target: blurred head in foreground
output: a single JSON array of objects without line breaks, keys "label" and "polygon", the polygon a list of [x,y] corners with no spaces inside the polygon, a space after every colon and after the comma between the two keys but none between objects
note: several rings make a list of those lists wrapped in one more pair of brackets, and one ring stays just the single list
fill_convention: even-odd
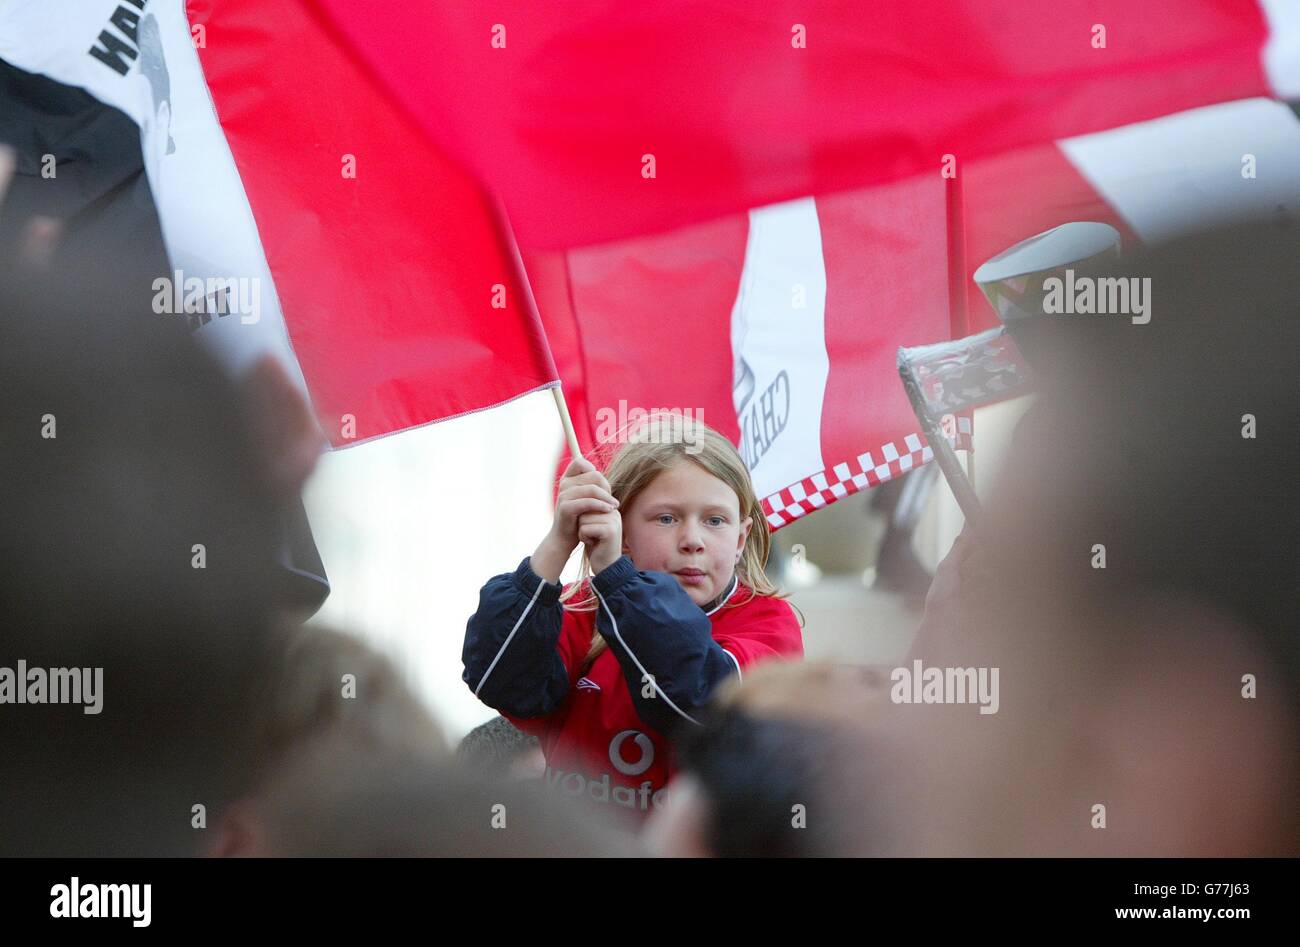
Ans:
[{"label": "blurred head in foreground", "polygon": [[0,575],[0,667],[38,669],[51,680],[56,669],[98,672],[97,712],[86,702],[0,705],[0,751],[7,772],[0,789],[0,849],[5,854],[78,855],[186,854],[198,848],[196,821],[225,804],[246,763],[253,687],[266,656],[276,600],[269,567],[275,549],[276,498],[258,472],[245,424],[227,381],[178,328],[150,311],[148,282],[88,263],[82,267],[27,274],[17,286],[8,270],[0,290],[0,484]]},{"label": "blurred head in foreground", "polygon": [[[252,745],[246,785],[239,787],[238,800],[221,816],[205,846],[205,853],[222,857],[267,854],[268,837],[286,814],[273,804],[267,792],[305,748],[328,743],[341,772],[346,772],[359,758],[387,752],[418,758],[444,759],[449,752],[439,727],[389,659],[354,636],[321,627],[302,626],[286,621],[276,627],[274,648],[264,665],[256,690]],[[327,836],[332,827],[323,824],[316,829]]]},{"label": "blurred head in foreground", "polygon": [[1300,565],[1294,550],[1299,505],[1289,495],[1300,409],[1294,372],[1300,332],[1300,237],[1295,227],[1260,225],[1193,237],[1078,275],[1125,280],[1147,294],[1149,322],[1135,321],[1122,312],[1059,315],[1037,341],[1040,392],[1012,443],[1011,456],[975,530],[979,562],[939,627],[929,627],[913,656],[933,668],[1000,668],[998,712],[983,715],[972,704],[901,704],[892,718],[921,766],[914,797],[917,854],[1190,856],[1276,855],[1300,852],[1296,806],[1300,752],[1300,641],[1294,620]]},{"label": "blurred head in foreground", "polygon": [[542,778],[545,772],[545,758],[537,737],[524,733],[503,717],[498,715],[470,731],[457,746],[456,753],[457,760],[468,769],[490,777],[523,779]]},{"label": "blurred head in foreground", "polygon": [[328,629],[283,624],[277,633],[277,646],[257,690],[257,715],[249,781],[212,831],[204,853],[222,857],[337,856],[526,856],[631,854],[627,839],[618,840],[572,806],[566,806],[538,787],[519,786],[457,765],[437,724],[390,660],[356,637]]},{"label": "blurred head in foreground", "polygon": [[724,686],[701,727],[686,734],[680,747],[681,771],[673,782],[673,805],[655,813],[645,828],[644,839],[654,854],[674,857],[760,857],[849,856],[893,853],[896,849],[894,771],[906,765],[903,756],[880,731],[889,708],[884,670],[825,663],[767,662]]},{"label": "blurred head in foreground", "polygon": [[327,738],[299,745],[268,780],[258,801],[267,814],[256,847],[243,854],[308,857],[563,857],[626,856],[637,854],[628,838],[609,832],[583,809],[552,798],[539,787],[471,775],[442,758],[377,747],[361,750],[345,741]]}]

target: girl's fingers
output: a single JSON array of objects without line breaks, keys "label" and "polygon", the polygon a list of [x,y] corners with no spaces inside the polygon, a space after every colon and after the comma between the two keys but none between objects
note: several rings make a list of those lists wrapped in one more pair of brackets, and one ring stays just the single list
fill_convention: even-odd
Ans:
[{"label": "girl's fingers", "polygon": [[579,517],[578,524],[580,533],[585,531],[599,534],[602,538],[608,536],[621,527],[615,511],[594,511],[585,513]]},{"label": "girl's fingers", "polygon": [[598,513],[611,512],[615,507],[597,498],[577,498],[564,502],[563,507],[564,514],[568,516],[577,516],[587,513]]},{"label": "girl's fingers", "polygon": [[566,468],[565,477],[575,477],[590,472],[594,472],[596,469],[594,465],[584,457],[578,456],[571,461],[570,465]]},{"label": "girl's fingers", "polygon": [[608,481],[601,472],[596,469],[591,463],[583,458],[577,458],[566,470],[562,478],[561,489],[568,485],[591,483],[598,485],[607,490],[610,489]]},{"label": "girl's fingers", "polygon": [[612,515],[617,515],[617,511],[598,500],[590,499],[579,499],[564,505],[558,513],[559,530],[565,535],[580,538],[582,528]]},{"label": "girl's fingers", "polygon": [[618,502],[611,493],[595,485],[580,485],[561,491],[560,497],[565,500],[581,498],[596,498],[617,507]]},{"label": "girl's fingers", "polygon": [[590,487],[603,492],[612,494],[608,484],[603,478],[597,480],[594,474],[591,479],[582,478],[576,479],[567,479],[561,483],[558,493],[561,493]]}]

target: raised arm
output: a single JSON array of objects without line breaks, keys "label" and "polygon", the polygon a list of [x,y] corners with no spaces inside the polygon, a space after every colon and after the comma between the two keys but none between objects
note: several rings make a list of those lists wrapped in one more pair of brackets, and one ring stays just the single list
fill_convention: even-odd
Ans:
[{"label": "raised arm", "polygon": [[697,715],[720,682],[738,671],[738,663],[712,638],[712,623],[670,574],[656,572],[639,572],[626,554],[594,576],[592,584],[598,598],[597,627],[618,659],[638,713],[645,722],[667,736],[681,727],[698,724]]},{"label": "raised arm", "polygon": [[538,576],[530,567],[530,557],[524,558],[514,572],[495,576],[481,589],[478,609],[468,622],[462,656],[464,667],[463,680],[484,703],[505,714],[527,718],[544,716],[552,712],[566,696],[569,686],[568,673],[557,647],[562,630],[563,608],[558,601],[562,586]]},{"label": "raised arm", "polygon": [[586,458],[576,457],[560,482],[553,525],[532,556],[524,559],[514,572],[495,576],[482,588],[478,611],[469,619],[462,658],[465,668],[462,678],[481,700],[506,715],[521,718],[543,717],[556,709],[569,690],[569,674],[558,649],[564,618],[563,606],[557,602],[562,590],[557,578],[578,543],[582,514],[610,514],[619,505],[608,489],[608,483]]}]

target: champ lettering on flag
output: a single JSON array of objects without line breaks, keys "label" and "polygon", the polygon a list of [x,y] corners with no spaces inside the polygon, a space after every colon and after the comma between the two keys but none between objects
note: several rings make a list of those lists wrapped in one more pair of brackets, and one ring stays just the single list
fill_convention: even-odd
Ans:
[{"label": "champ lettering on flag", "polygon": [[[839,195],[802,199],[656,235],[559,252],[525,251],[547,329],[563,371],[585,449],[596,443],[589,420],[621,398],[640,405],[695,405],[740,447],[774,527],[933,459],[892,369],[896,348],[944,342],[959,333],[946,311],[944,203],[938,181],[920,179]],[[997,328],[999,319],[971,277],[980,264],[1024,239],[1070,221],[1098,221],[1116,228],[1127,248],[1196,226],[1254,214],[1300,216],[1300,120],[1284,103],[1250,99],[1201,108],[1093,135],[1047,143],[964,165],[966,333]],[[1264,173],[1243,179],[1239,142],[1246,140]],[[969,447],[970,418],[954,417],[956,444]],[[660,372],[664,363],[682,367],[681,372]],[[789,434],[796,418],[800,436]]]},{"label": "champ lettering on flag", "polygon": [[[930,344],[994,324],[969,275],[982,261],[1025,237],[1071,219],[1104,220],[1130,241],[1173,231],[1205,214],[1278,205],[1278,166],[1297,150],[1295,117],[1279,103],[1246,98],[1298,88],[1297,17],[1279,2],[1184,3],[1152,47],[1126,44],[1127,6],[1102,4],[1111,30],[1105,67],[1067,30],[1053,32],[1019,0],[957,5],[940,17],[908,4],[885,4],[866,33],[826,29],[839,7],[811,4],[801,46],[786,31],[694,17],[694,3],[620,29],[617,41],[594,44],[615,7],[590,2],[590,18],[541,20],[535,8],[513,10],[504,49],[462,38],[478,28],[474,4],[434,10],[398,2],[381,22],[331,2],[192,0],[183,6],[102,0],[60,5],[0,0],[0,59],[85,89],[137,121],[171,264],[207,287],[244,279],[259,290],[258,318],[225,318],[206,296],[191,317],[198,337],[238,372],[262,352],[276,352],[300,380],[335,447],[492,406],[564,380],[584,448],[591,446],[595,413],[622,403],[692,407],[739,445],[775,527],[931,459],[892,370],[897,346]],[[887,58],[859,71],[825,67],[846,51],[906,46],[958,76],[979,75],[1021,26],[971,44],[1019,11],[1035,42],[1017,46],[1030,59],[999,58],[1000,81],[930,88],[891,73]],[[956,326],[948,309],[948,249],[938,152],[959,152],[966,200],[964,243],[970,325]],[[714,81],[680,102],[640,74],[678,81],[638,53],[663,38]],[[1229,127],[1251,130],[1267,180],[1249,192],[1232,192],[1240,167],[1205,146]],[[435,61],[418,77],[404,18],[417,13],[441,24],[468,61]],[[605,122],[653,140],[627,168],[607,141],[582,142]],[[938,107],[959,118],[963,109],[995,109],[1005,122],[927,125]],[[514,258],[511,225],[519,232],[546,331],[537,322],[528,284]],[[506,97],[499,122],[481,123],[474,109]],[[970,419],[957,418],[950,436],[964,444]],[[480,182],[505,199],[509,226]],[[860,103],[846,114],[823,106],[840,100]],[[912,142],[902,158],[881,140]],[[642,175],[644,154],[656,156],[654,175]],[[192,34],[228,38],[196,45]],[[802,121],[773,135],[793,113]],[[1097,108],[1063,108],[1085,98]]]},{"label": "champ lettering on flag", "polygon": [[[584,394],[574,413],[593,420],[620,403],[688,406],[739,447],[773,528],[930,461],[931,455],[893,366],[900,341],[942,341],[954,337],[948,302],[944,182],[935,174],[842,195],[801,199],[659,234],[555,254],[535,252],[526,257],[558,361],[571,366]],[[969,447],[969,418],[958,418],[953,440]],[[578,425],[584,451],[594,447],[596,425]],[[551,332],[557,312],[564,322]]]}]

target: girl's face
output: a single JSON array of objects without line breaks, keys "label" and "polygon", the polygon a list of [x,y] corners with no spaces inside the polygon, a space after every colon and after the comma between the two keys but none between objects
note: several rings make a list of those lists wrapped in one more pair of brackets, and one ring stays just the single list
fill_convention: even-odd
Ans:
[{"label": "girl's face", "polygon": [[727,590],[752,525],[752,517],[740,520],[739,500],[733,489],[692,462],[683,460],[657,475],[622,515],[623,548],[639,571],[660,571],[673,575],[696,604],[703,606]]}]

